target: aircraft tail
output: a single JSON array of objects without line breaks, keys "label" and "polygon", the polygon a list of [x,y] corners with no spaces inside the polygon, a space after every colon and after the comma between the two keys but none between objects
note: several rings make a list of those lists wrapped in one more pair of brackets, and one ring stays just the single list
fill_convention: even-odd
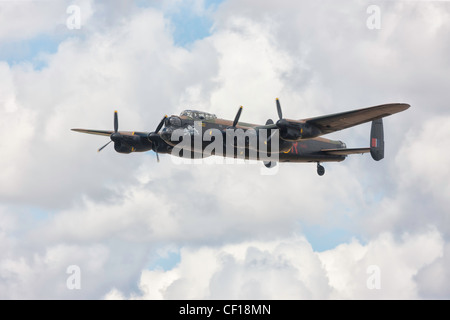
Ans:
[{"label": "aircraft tail", "polygon": [[382,118],[372,121],[371,131],[370,144],[370,151],[372,158],[376,161],[378,161],[384,158],[384,134],[383,123]]}]

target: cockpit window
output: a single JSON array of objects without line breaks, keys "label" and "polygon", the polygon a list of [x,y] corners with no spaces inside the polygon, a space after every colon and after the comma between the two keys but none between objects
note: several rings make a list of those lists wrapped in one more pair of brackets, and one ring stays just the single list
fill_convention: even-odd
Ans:
[{"label": "cockpit window", "polygon": [[180,116],[185,116],[195,120],[212,120],[217,119],[216,115],[201,111],[191,110],[183,110],[185,111],[181,112]]}]

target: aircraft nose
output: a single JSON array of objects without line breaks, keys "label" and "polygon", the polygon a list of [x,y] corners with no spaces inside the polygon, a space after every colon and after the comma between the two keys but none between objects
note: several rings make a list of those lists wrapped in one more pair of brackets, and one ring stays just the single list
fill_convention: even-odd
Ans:
[{"label": "aircraft nose", "polygon": [[169,128],[168,129],[167,127],[163,129],[160,134],[162,139],[167,141],[170,140],[172,135],[173,129]]}]

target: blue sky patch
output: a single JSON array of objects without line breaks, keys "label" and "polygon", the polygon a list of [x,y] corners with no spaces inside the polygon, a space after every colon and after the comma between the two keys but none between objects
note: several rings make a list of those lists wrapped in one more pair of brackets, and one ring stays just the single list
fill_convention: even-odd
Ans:
[{"label": "blue sky patch", "polygon": [[353,230],[349,229],[342,228],[336,227],[325,227],[318,225],[304,227],[303,232],[315,252],[321,252],[333,249],[337,246],[344,243],[350,243],[354,237],[361,243],[364,244],[366,243],[358,237]]},{"label": "blue sky patch", "polygon": [[47,34],[42,34],[33,38],[24,40],[15,41],[11,41],[0,43],[0,60],[5,61],[10,65],[19,64],[25,62],[31,62],[34,68],[40,70],[46,66],[46,61],[39,56],[42,54],[52,54],[56,53],[61,40],[60,38]]},{"label": "blue sky patch", "polygon": [[181,256],[179,252],[180,251],[169,251],[163,256],[157,256],[156,259],[152,260],[148,267],[149,270],[156,270],[161,269],[165,271],[171,270],[172,269],[177,265],[179,264],[181,260]]},{"label": "blue sky patch", "polygon": [[204,6],[203,10],[195,10],[192,5],[193,1],[183,1],[176,7],[171,9],[165,13],[166,18],[170,20],[173,28],[173,34],[174,44],[178,46],[185,47],[197,41],[209,36],[213,22],[212,16],[211,16],[218,7],[224,0],[205,0],[203,4]]},{"label": "blue sky patch", "polygon": [[208,17],[204,16],[199,16],[192,12],[187,11],[183,10],[170,16],[169,17],[174,27],[173,36],[175,45],[184,47],[196,41],[204,38],[210,35],[210,29],[212,25],[212,21]]},{"label": "blue sky patch", "polygon": [[[170,21],[173,34],[174,44],[178,46],[185,47],[193,43],[210,35],[210,31],[213,24],[212,15],[217,8],[224,0],[204,0],[203,4],[204,6],[202,10],[194,9],[194,0],[184,0],[178,5],[169,9],[164,13],[166,18]],[[40,70],[46,67],[47,63],[43,55],[56,53],[59,45],[68,35],[66,34],[61,35],[49,34],[41,34],[29,39],[17,40],[0,43],[0,61],[5,61],[10,65],[14,65],[26,62],[31,63],[36,70]],[[155,6],[160,10],[165,10],[161,6],[161,2],[148,1],[142,0],[136,0],[135,4],[139,7]]]}]

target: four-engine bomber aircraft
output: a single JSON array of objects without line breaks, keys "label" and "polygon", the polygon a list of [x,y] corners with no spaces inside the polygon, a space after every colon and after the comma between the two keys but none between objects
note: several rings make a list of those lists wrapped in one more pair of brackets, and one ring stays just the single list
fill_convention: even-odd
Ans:
[{"label": "four-engine bomber aircraft", "polygon": [[[116,152],[122,153],[141,152],[152,150],[156,153],[159,162],[159,153],[166,153],[181,157],[196,158],[207,157],[213,155],[263,161],[266,167],[271,168],[278,162],[317,162],[317,173],[321,176],[326,172],[321,162],[339,162],[344,160],[348,155],[370,153],[373,159],[378,161],[384,158],[384,138],[382,118],[408,109],[411,105],[402,103],[387,104],[328,115],[299,120],[283,119],[280,102],[276,98],[276,103],[279,120],[275,123],[270,119],[263,125],[239,122],[242,110],[241,106],[233,121],[216,118],[214,114],[193,110],[185,110],[179,116],[173,115],[164,117],[153,132],[138,132],[118,131],[118,116],[116,110],[114,114],[114,131],[81,129],[71,129],[74,131],[91,134],[109,136],[111,140],[97,151],[100,151],[113,141]],[[344,142],[326,139],[320,136],[348,128],[371,121],[370,147],[349,149]],[[184,143],[182,149],[176,148],[187,138],[188,144]],[[239,140],[242,135],[244,140]]]}]

